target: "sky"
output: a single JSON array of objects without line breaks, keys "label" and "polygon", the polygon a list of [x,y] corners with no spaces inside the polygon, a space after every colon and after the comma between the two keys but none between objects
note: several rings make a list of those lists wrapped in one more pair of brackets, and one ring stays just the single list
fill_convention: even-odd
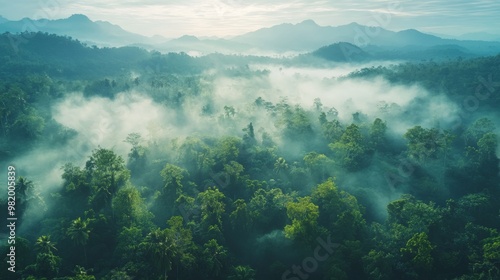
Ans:
[{"label": "sky", "polygon": [[11,20],[18,20],[25,17],[37,19],[41,18],[54,19],[66,18],[73,14],[85,14],[92,20],[102,20],[117,24],[129,31],[149,36],[156,34],[171,38],[185,35],[225,37],[244,33],[282,23],[298,23],[309,18],[321,25],[331,25],[336,26],[356,22],[363,25],[378,26],[395,31],[412,28],[436,34],[459,35],[475,32],[483,32],[499,34],[500,18],[500,0],[469,1],[465,0],[435,0],[403,1],[361,0],[356,1],[342,0],[194,0],[93,0],[81,1],[59,0],[15,0],[0,0],[0,15]]}]

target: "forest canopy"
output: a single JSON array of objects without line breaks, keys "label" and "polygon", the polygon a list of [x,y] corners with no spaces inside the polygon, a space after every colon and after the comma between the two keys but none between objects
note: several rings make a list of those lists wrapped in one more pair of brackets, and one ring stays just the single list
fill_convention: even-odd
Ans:
[{"label": "forest canopy", "polygon": [[[16,274],[4,274],[6,279],[388,279],[500,279],[500,245],[499,156],[500,56],[459,59],[440,62],[397,63],[383,66],[331,62],[316,68],[290,59],[216,54],[194,57],[184,53],[161,53],[134,47],[100,48],[66,37],[41,33],[0,35],[0,155],[2,166],[13,165],[16,169],[17,260]],[[2,241],[2,270],[7,271],[10,246]],[[8,209],[8,199],[1,193],[0,209]]]}]

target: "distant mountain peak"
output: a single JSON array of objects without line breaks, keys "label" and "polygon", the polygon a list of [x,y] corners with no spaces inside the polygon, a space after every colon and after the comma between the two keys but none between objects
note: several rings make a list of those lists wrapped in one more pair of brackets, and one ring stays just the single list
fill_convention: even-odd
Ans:
[{"label": "distant mountain peak", "polygon": [[74,21],[83,22],[87,22],[91,21],[86,15],[82,14],[75,14],[71,15],[68,19]]},{"label": "distant mountain peak", "polygon": [[360,61],[366,60],[369,58],[369,54],[364,51],[357,46],[353,44],[346,42],[339,42],[326,46],[322,47],[311,53],[314,56],[322,58],[326,60],[333,61],[341,62]]},{"label": "distant mountain peak", "polygon": [[195,36],[191,35],[184,35],[178,38],[177,39],[177,40],[187,42],[196,42],[200,40]]},{"label": "distant mountain peak", "polygon": [[407,30],[403,30],[399,32],[404,33],[413,34],[411,33],[415,34],[418,34],[423,33],[415,29],[405,29]]},{"label": "distant mountain peak", "polygon": [[306,20],[305,20],[299,23],[298,25],[309,26],[318,26],[318,25],[314,20],[308,19]]},{"label": "distant mountain peak", "polygon": [[442,39],[436,36],[424,33],[421,32],[415,29],[407,29],[397,32],[397,33],[404,36],[408,38],[412,38],[414,40],[425,40],[423,39],[430,40],[440,40]]}]

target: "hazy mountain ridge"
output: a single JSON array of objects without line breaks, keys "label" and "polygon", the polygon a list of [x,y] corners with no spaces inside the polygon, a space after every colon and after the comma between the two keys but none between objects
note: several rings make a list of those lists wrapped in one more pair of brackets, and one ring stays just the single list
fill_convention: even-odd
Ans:
[{"label": "hazy mountain ridge", "polygon": [[105,21],[92,21],[86,15],[76,14],[65,19],[49,20],[44,19],[34,20],[27,18],[17,21],[6,21],[2,23],[0,18],[0,32],[4,32],[17,33],[26,31],[35,32],[39,31],[61,35],[70,36],[80,40],[107,46],[121,46],[131,44],[135,42],[143,42],[148,40],[149,38],[141,35],[129,32],[118,26]]},{"label": "hazy mountain ridge", "polygon": [[310,51],[337,42],[347,42],[362,47],[373,45],[382,47],[388,50],[410,46],[428,47],[442,45],[454,45],[467,49],[471,52],[481,55],[491,55],[500,52],[500,42],[478,41],[449,39],[445,39],[432,35],[424,33],[414,29],[403,30],[398,32],[390,31],[380,27],[373,27],[360,25],[356,23],[334,27],[332,26],[321,26],[310,20],[295,24],[283,24],[261,29],[235,37],[233,40],[244,43],[251,44],[264,49],[270,49],[283,50],[287,48],[292,48],[298,51]]},{"label": "hazy mountain ridge", "polygon": [[18,33],[25,31],[38,31],[73,37],[81,41],[102,46],[120,46],[131,45],[164,52],[184,52],[201,54],[216,53],[266,53],[271,52],[281,54],[286,52],[309,53],[326,46],[342,42],[348,43],[359,47],[374,59],[443,59],[455,57],[470,57],[486,55],[494,55],[500,52],[500,42],[492,41],[445,39],[437,36],[424,33],[414,29],[398,31],[392,31],[379,27],[364,26],[354,22],[346,25],[336,26],[321,26],[312,20],[306,20],[296,24],[286,23],[260,29],[227,39],[215,38],[200,38],[190,35],[185,35],[178,38],[169,40],[160,36],[147,37],[127,31],[117,25],[104,21],[92,21],[86,15],[77,14],[65,19],[51,20],[31,20],[26,18],[18,21],[10,21],[0,16],[0,32]]}]

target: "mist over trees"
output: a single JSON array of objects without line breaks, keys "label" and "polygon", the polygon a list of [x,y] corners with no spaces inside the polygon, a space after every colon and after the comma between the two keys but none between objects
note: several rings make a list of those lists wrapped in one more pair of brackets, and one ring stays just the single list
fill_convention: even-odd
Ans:
[{"label": "mist over trees", "polygon": [[[161,53],[132,47],[114,48],[90,47],[70,38],[40,33],[28,34],[30,39],[13,49],[10,43],[24,35],[0,34],[0,156],[3,167],[12,163],[18,171],[16,186],[18,225],[16,241],[17,273],[2,273],[6,279],[465,279],[500,279],[499,122],[500,56],[397,64],[362,68],[361,64],[328,63],[317,68],[304,66],[305,55],[301,60],[214,54],[195,58],[184,53]],[[2,270],[6,272],[8,247],[2,242]],[[7,199],[1,194],[0,209],[7,209]]]}]

